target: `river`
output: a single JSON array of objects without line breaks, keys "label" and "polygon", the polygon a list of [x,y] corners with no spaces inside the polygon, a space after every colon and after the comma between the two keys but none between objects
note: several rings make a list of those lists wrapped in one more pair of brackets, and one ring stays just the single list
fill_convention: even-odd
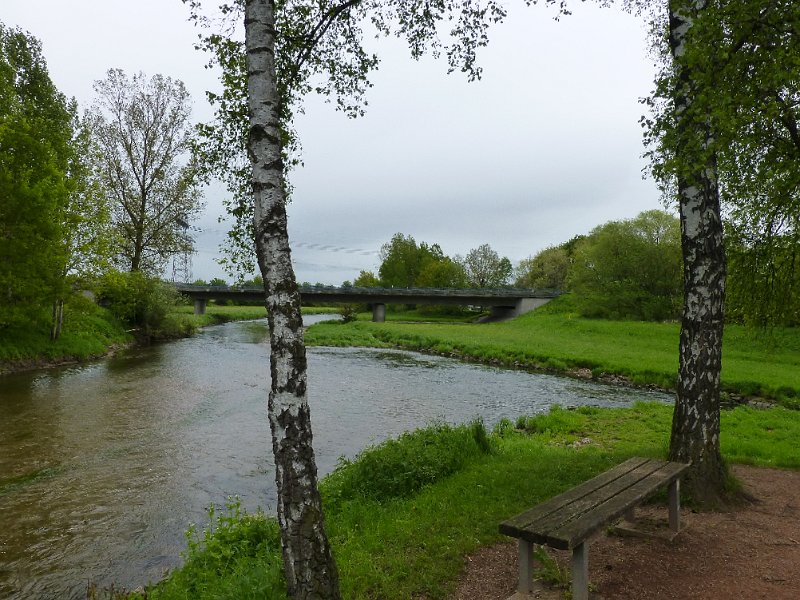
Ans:
[{"label": "river", "polygon": [[[128,351],[112,358],[90,364],[0,376],[0,599],[84,598],[88,581],[131,588],[159,579],[165,571],[179,564],[188,523],[204,524],[209,504],[222,505],[229,496],[238,495],[246,509],[272,512],[275,502],[274,476],[265,402],[269,385],[266,320],[209,327],[190,339]],[[481,417],[489,427],[502,418],[546,411],[554,402],[563,405],[625,406],[637,399],[672,401],[668,395],[564,378],[489,367],[408,352],[344,348],[310,348],[309,353],[309,393],[318,467],[322,475],[333,469],[339,456],[352,457],[367,445],[438,420],[457,423]],[[306,317],[307,324],[327,316]]]}]

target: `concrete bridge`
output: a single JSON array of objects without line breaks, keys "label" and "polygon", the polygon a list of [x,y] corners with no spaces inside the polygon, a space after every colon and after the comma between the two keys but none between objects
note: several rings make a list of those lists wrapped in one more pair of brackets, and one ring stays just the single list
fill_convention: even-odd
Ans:
[{"label": "concrete bridge", "polygon": [[[374,288],[315,286],[301,286],[299,289],[302,303],[364,303],[372,306],[373,322],[385,321],[386,304],[407,304],[477,306],[490,307],[492,319],[507,319],[532,311],[558,296],[559,292],[547,290],[513,289],[462,289],[440,288]],[[235,300],[264,301],[264,290],[260,287],[240,287],[176,284],[177,291],[194,300],[195,314],[204,314],[208,300]]]}]

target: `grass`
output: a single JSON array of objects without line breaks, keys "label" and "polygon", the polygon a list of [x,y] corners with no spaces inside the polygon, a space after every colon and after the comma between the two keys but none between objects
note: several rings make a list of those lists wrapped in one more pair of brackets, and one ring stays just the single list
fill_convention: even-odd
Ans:
[{"label": "grass", "polygon": [[56,342],[50,341],[50,326],[49,315],[42,315],[41,319],[32,321],[25,324],[0,330],[0,372],[4,365],[34,362],[46,362],[76,360],[85,360],[106,354],[109,348],[129,344],[134,338],[108,312],[81,296],[74,296],[65,303],[62,334]]},{"label": "grass", "polygon": [[[635,385],[654,385],[663,389],[674,389],[677,371],[679,328],[678,323],[660,323],[585,319],[552,310],[529,313],[513,320],[499,323],[453,325],[432,323],[374,323],[360,320],[349,324],[327,323],[316,324],[307,331],[306,340],[310,345],[387,347],[391,346],[516,367],[562,372],[580,369],[590,370],[594,377],[611,375],[624,377]],[[788,328],[766,331],[731,325],[726,327],[723,354],[722,386],[726,393],[775,399],[788,406],[800,407],[800,331]]]},{"label": "grass", "polygon": [[188,328],[192,331],[202,327],[220,324],[232,321],[266,319],[266,310],[263,305],[249,306],[208,304],[203,315],[195,315],[193,305],[179,305],[168,315],[168,319]]},{"label": "grass", "polygon": [[[432,600],[446,598],[454,589],[465,555],[499,539],[496,526],[501,521],[587,479],[634,455],[664,457],[669,437],[671,406],[641,403],[625,409],[582,408],[575,410],[553,409],[550,413],[533,417],[520,416],[517,424],[504,420],[488,436],[479,424],[452,427],[435,425],[367,449],[352,462],[346,461],[320,484],[326,511],[326,525],[340,573],[343,598],[358,600],[397,600],[423,596]],[[279,546],[273,521],[260,515],[245,518],[235,507],[213,519],[202,535],[192,534],[185,566],[148,592],[148,598],[283,598]],[[774,467],[800,468],[800,455],[793,446],[800,433],[800,412],[777,407],[767,410],[740,407],[723,413],[722,450],[727,461]],[[575,446],[574,440],[592,441]]]}]

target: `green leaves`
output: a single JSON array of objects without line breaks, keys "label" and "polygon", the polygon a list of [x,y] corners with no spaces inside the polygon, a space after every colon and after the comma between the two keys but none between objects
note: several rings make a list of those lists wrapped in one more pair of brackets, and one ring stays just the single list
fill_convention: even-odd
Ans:
[{"label": "green leaves", "polygon": [[[692,182],[696,165],[716,164],[729,241],[727,245],[730,267],[729,306],[735,319],[762,325],[798,322],[799,307],[796,300],[800,277],[797,268],[800,209],[800,173],[796,166],[800,157],[800,9],[798,2],[784,1],[765,3],[758,0],[728,0],[703,3],[702,10],[691,10],[693,21],[686,38],[685,51],[674,63],[665,61],[651,97],[647,100],[652,116],[643,121],[652,171],[670,201],[678,178]],[[692,105],[678,106],[674,98],[691,93]],[[678,66],[691,71],[691,79],[677,79]],[[657,26],[653,28],[658,36],[665,29]]]},{"label": "green leaves", "polygon": [[0,328],[28,319],[60,295],[68,259],[65,239],[68,232],[63,216],[69,205],[70,193],[70,166],[74,157],[71,141],[73,133],[74,106],[70,105],[50,80],[39,42],[22,31],[7,29],[0,23],[0,108],[0,185],[0,287],[3,291],[0,301]]},{"label": "green leaves", "polygon": [[[281,142],[286,182],[292,168],[300,164],[301,145],[293,126],[294,114],[302,112],[304,98],[313,92],[323,96],[348,117],[354,118],[365,114],[371,74],[379,67],[379,55],[366,49],[365,39],[392,35],[407,40],[412,59],[428,53],[446,58],[449,72],[462,71],[471,80],[480,77],[481,69],[477,61],[478,50],[488,44],[488,32],[491,25],[506,17],[505,5],[497,0],[446,0],[434,2],[399,0],[277,0],[276,5],[276,56],[277,84],[280,97]],[[224,181],[231,195],[225,202],[231,228],[223,247],[226,257],[221,261],[229,275],[238,279],[255,271],[250,178],[245,148],[248,131],[244,47],[233,35],[237,21],[241,23],[244,3],[240,0],[219,4],[224,18],[221,28],[215,18],[205,15],[200,0],[182,0],[191,8],[191,19],[203,30],[198,48],[210,54],[209,64],[222,68],[223,93],[207,95],[215,110],[215,121],[198,127],[200,138],[196,146],[204,176],[214,176]],[[564,2],[546,0],[546,4],[560,4],[561,13],[566,12]],[[292,185],[286,183],[288,199]]]},{"label": "green leaves", "polygon": [[566,282],[584,316],[620,319],[663,320],[677,318],[680,309],[682,288],[680,232],[678,220],[669,214],[656,210],[643,212],[634,219],[625,221],[612,221],[598,227],[575,245]]}]

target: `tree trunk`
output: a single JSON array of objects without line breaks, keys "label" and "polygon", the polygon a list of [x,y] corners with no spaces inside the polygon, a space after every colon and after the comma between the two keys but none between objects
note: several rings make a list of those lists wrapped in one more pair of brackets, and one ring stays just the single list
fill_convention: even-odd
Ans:
[{"label": "tree trunk", "polygon": [[713,504],[724,496],[727,473],[720,452],[720,385],[726,269],[716,163],[712,147],[713,139],[707,120],[698,124],[693,99],[703,78],[682,60],[686,51],[686,36],[705,5],[705,1],[689,1],[670,0],[670,42],[676,70],[675,113],[678,142],[676,152],[684,169],[678,177],[678,188],[684,268],[684,303],[679,352],[679,376],[670,443],[670,460],[691,462],[694,466],[685,480],[686,490],[697,502]]},{"label": "tree trunk", "polygon": [[248,149],[253,168],[254,214],[257,254],[265,288],[270,332],[271,390],[269,396],[268,412],[272,435],[278,497],[277,513],[281,530],[285,572],[290,596],[295,599],[339,599],[338,576],[325,531],[312,442],[312,435],[306,387],[307,373],[299,294],[291,261],[285,207],[286,200],[280,131],[280,100],[276,84],[274,0],[247,0],[245,10],[248,86],[250,125]]},{"label": "tree trunk", "polygon": [[57,341],[60,337],[63,325],[63,315],[64,299],[58,299],[53,302],[52,314],[51,341]]}]

